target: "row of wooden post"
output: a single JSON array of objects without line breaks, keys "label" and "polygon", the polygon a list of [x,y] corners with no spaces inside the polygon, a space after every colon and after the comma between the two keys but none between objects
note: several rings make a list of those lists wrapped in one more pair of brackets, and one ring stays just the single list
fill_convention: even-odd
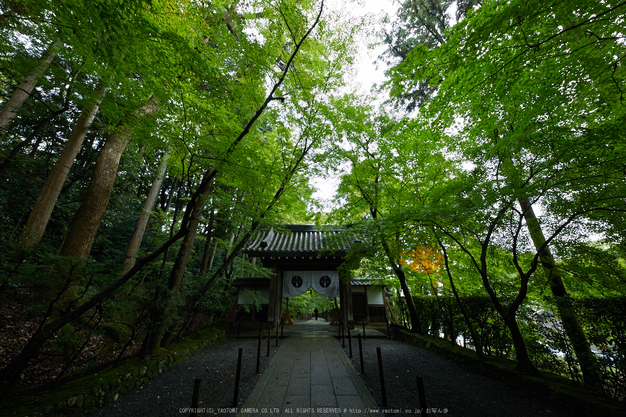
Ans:
[{"label": "row of wooden post", "polygon": [[[381,349],[377,346],[377,355],[383,407],[387,407],[387,400]],[[233,403],[233,407],[237,407],[243,348],[239,348],[235,384]],[[199,402],[199,390],[202,379],[195,379],[192,397],[192,411],[191,416],[197,416],[196,410]],[[416,378],[420,407],[422,411],[427,408],[425,396],[425,392],[422,377],[418,376]],[[358,339],[361,373],[365,374],[361,335],[357,334]],[[261,330],[258,337],[256,374],[260,372]],[[342,339],[342,347],[345,348],[345,334],[343,326],[340,320],[339,327],[339,335]],[[349,357],[353,358],[350,327],[348,328]],[[270,356],[271,330],[272,329],[268,328],[267,358]],[[275,334],[275,346],[278,347],[278,325]],[[365,339],[365,324],[363,321],[363,334]],[[282,337],[283,327],[281,322],[281,339]]]},{"label": "row of wooden post", "polygon": [[[242,358],[243,348],[239,348],[238,352],[238,356],[236,374],[234,392],[233,403],[233,407],[237,407],[241,372]],[[190,416],[197,417],[198,415],[197,411],[199,403],[199,392],[202,379],[194,379],[194,387],[192,396],[192,400]]]},{"label": "row of wooden post", "polygon": [[[377,346],[377,356],[381,389],[382,402],[384,407],[387,407],[387,402],[386,391],[382,358],[381,348]],[[423,382],[423,378],[419,376],[416,377],[418,394],[421,412],[424,412],[427,407]],[[358,339],[361,374],[365,374],[364,361],[361,334],[356,335]],[[348,327],[349,357],[353,358],[352,349],[350,328]],[[342,347],[345,348],[345,334],[340,321],[340,337],[342,337]],[[363,321],[363,335],[365,340],[365,327]]]},{"label": "row of wooden post", "polygon": [[[381,388],[383,407],[387,407],[387,402],[384,372],[383,364],[382,359],[381,348],[377,346],[377,356],[379,372],[379,376]],[[424,386],[422,377],[416,376],[419,403],[420,405],[420,413],[426,413],[426,410],[428,407],[426,402]],[[361,355],[361,369],[364,374],[362,352]],[[361,352],[361,341],[359,337],[359,348]]]},{"label": "row of wooden post", "polygon": [[[233,401],[233,407],[237,407],[241,369],[243,348],[239,348],[236,374]],[[194,388],[192,396],[192,406],[191,404],[192,411],[189,416],[197,416],[196,409],[197,411],[199,400],[199,391],[202,379],[195,379],[194,384]],[[261,348],[262,336],[260,330],[258,338],[257,350],[256,373],[260,373],[260,364]],[[270,356],[271,330],[272,329],[268,328],[267,358]],[[278,347],[278,326],[275,333],[275,346]],[[281,321],[281,339],[283,331]]]}]

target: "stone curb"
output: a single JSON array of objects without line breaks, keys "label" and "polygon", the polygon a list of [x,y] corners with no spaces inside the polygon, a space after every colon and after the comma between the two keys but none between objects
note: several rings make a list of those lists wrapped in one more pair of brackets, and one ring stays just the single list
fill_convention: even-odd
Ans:
[{"label": "stone curb", "polygon": [[[123,361],[118,367],[109,369],[81,378],[40,394],[31,396],[16,396],[16,401],[6,400],[1,404],[0,417],[9,416],[34,417],[42,416],[59,417],[66,417],[83,416],[93,412],[107,403],[117,401],[119,397],[151,380],[173,365],[191,357],[208,346],[218,343],[222,340],[225,332],[220,330],[207,338],[199,341],[188,348],[175,351],[167,350],[152,357],[144,359],[134,358]],[[194,340],[192,336],[184,339],[186,344]],[[175,344],[171,349],[177,349]]]},{"label": "stone curb", "polygon": [[[576,411],[575,415],[595,415],[609,417],[626,417],[626,406],[614,401],[602,399],[595,400],[584,398],[556,389],[546,382],[534,379],[492,363],[488,363],[476,357],[461,354],[436,344],[424,337],[409,332],[394,324],[392,334],[394,339],[419,347],[451,360],[461,366],[476,373],[495,379],[503,381],[508,384],[525,390],[547,402],[561,406],[567,403],[571,409]],[[607,403],[612,402],[616,404]]]},{"label": "stone curb", "polygon": [[339,356],[342,361],[364,404],[367,409],[380,411],[378,406],[360,376],[355,369],[352,363],[343,350],[339,344],[338,340],[333,340],[335,345],[339,352]]}]

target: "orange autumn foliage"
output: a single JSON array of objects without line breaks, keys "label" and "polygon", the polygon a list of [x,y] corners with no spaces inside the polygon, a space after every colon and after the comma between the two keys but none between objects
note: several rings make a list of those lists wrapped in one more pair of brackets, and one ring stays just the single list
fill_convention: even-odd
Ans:
[{"label": "orange autumn foliage", "polygon": [[411,270],[421,272],[427,275],[439,272],[441,267],[441,263],[443,256],[438,252],[430,248],[419,246],[412,251],[404,251],[399,260],[399,263],[406,266]]}]

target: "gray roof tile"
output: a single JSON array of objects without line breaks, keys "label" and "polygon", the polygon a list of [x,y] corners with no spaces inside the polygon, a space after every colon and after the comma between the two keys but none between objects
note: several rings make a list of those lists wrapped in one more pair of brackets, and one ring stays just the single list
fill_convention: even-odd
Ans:
[{"label": "gray roof tile", "polygon": [[345,229],[331,228],[318,228],[312,225],[287,225],[284,226],[288,233],[281,233],[277,232],[272,229],[261,233],[253,240],[250,242],[244,251],[251,256],[261,256],[306,255],[316,255],[320,253],[330,253],[345,254],[352,244],[352,240],[339,232]]},{"label": "gray roof tile", "polygon": [[384,279],[382,278],[353,278],[351,281],[351,285],[354,286],[368,286],[372,285],[376,286],[380,286],[384,285]]},{"label": "gray roof tile", "polygon": [[246,278],[238,278],[234,280],[230,283],[231,286],[240,287],[250,286],[257,287],[269,287],[270,283],[270,278],[254,277],[248,277]]}]

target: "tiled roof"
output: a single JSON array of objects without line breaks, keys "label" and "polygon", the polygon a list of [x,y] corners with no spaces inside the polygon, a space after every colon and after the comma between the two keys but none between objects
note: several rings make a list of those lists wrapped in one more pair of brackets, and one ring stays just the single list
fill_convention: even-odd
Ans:
[{"label": "tiled roof", "polygon": [[270,283],[270,278],[247,277],[248,278],[238,278],[232,281],[230,285],[232,286],[239,287],[245,286],[248,287],[269,287]]},{"label": "tiled roof", "polygon": [[279,233],[271,229],[262,233],[249,243],[247,247],[244,251],[251,256],[271,256],[308,255],[312,256],[322,253],[330,253],[345,254],[353,242],[343,234],[338,233],[343,229],[331,228],[328,229],[324,228],[320,229],[315,226],[309,225],[287,225],[284,226],[288,233]]},{"label": "tiled roof", "polygon": [[351,280],[351,285],[354,286],[368,286],[372,285],[379,286],[384,285],[384,279],[382,278],[355,278]]}]

